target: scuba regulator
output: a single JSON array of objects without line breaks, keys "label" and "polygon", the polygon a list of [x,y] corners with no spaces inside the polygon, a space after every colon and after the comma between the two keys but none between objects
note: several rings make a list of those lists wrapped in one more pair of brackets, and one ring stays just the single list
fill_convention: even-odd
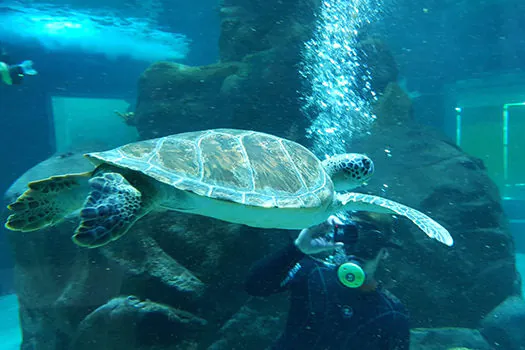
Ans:
[{"label": "scuba regulator", "polygon": [[[352,255],[349,261],[340,265],[337,270],[337,275],[340,282],[345,286],[351,288],[358,288],[362,286],[366,279],[366,274],[363,269],[363,261],[360,259]],[[342,225],[334,225],[334,241],[344,243],[345,247],[355,247],[359,237],[359,226],[356,222],[352,222]]]}]

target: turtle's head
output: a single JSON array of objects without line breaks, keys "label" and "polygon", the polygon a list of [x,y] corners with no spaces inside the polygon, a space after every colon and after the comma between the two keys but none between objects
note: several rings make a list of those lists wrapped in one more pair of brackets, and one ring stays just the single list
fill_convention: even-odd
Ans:
[{"label": "turtle's head", "polygon": [[374,165],[371,159],[362,154],[352,153],[346,153],[333,156],[323,161],[324,168],[333,181],[336,191],[350,190],[362,185],[365,182],[374,174]]}]

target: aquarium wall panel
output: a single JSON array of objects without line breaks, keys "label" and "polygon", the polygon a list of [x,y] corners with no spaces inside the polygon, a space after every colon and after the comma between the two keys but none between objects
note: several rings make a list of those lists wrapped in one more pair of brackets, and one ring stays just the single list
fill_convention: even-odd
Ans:
[{"label": "aquarium wall panel", "polygon": [[515,105],[505,106],[506,128],[505,133],[507,137],[508,146],[507,153],[507,160],[508,166],[506,183],[513,188],[510,190],[521,198],[525,198],[525,120],[525,103],[520,103]]},{"label": "aquarium wall panel", "polygon": [[497,106],[492,106],[476,107],[461,107],[457,117],[457,133],[456,142],[464,151],[481,159],[487,168],[490,177],[498,186],[501,189],[504,184],[503,140],[501,108]]},{"label": "aquarium wall panel", "polygon": [[499,188],[505,210],[509,217],[510,227],[514,237],[516,252],[525,253],[525,159],[523,155],[525,148],[525,75],[516,72],[496,75],[489,75],[475,79],[460,81],[446,87],[447,133],[455,139],[457,144],[468,153],[481,159],[486,167],[489,175]]},{"label": "aquarium wall panel", "polygon": [[51,96],[54,130],[54,142],[57,153],[110,149],[126,143],[138,140],[138,133],[135,127],[127,125],[124,120],[115,112],[125,113],[128,109],[129,103],[121,99],[94,98],[55,96]]},{"label": "aquarium wall panel", "polygon": [[468,153],[481,159],[486,167],[489,175],[498,186],[504,198],[525,200],[525,159],[522,154],[525,149],[525,103],[520,102],[493,106],[473,106],[456,108],[456,143]]}]

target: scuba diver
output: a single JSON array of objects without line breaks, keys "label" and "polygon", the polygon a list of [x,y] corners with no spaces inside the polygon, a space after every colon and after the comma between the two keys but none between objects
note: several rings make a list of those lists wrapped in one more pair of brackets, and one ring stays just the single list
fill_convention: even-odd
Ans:
[{"label": "scuba diver", "polygon": [[35,75],[39,73],[33,69],[33,62],[30,60],[26,60],[18,64],[10,65],[8,56],[4,49],[0,54],[0,78],[2,82],[8,85],[17,85],[22,83],[25,75]]},{"label": "scuba diver", "polygon": [[374,275],[380,261],[387,256],[387,248],[402,248],[390,240],[392,233],[392,221],[381,220],[380,214],[358,213],[348,218],[332,216],[322,224],[302,230],[294,242],[282,250],[259,261],[251,269],[245,283],[245,289],[251,296],[265,296],[285,291],[290,291],[290,305],[286,327],[284,332],[271,349],[289,350],[296,349],[323,350],[346,349],[387,350],[408,350],[410,334],[408,314],[403,304],[376,281]]}]

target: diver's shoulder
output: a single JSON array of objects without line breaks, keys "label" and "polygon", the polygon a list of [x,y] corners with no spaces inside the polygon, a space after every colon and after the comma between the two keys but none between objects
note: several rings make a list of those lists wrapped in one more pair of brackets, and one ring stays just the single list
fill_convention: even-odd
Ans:
[{"label": "diver's shoulder", "polygon": [[406,314],[407,313],[405,305],[401,302],[399,298],[394,295],[393,293],[388,290],[384,288],[381,288],[380,292],[385,302],[386,303],[394,309],[398,311]]}]

